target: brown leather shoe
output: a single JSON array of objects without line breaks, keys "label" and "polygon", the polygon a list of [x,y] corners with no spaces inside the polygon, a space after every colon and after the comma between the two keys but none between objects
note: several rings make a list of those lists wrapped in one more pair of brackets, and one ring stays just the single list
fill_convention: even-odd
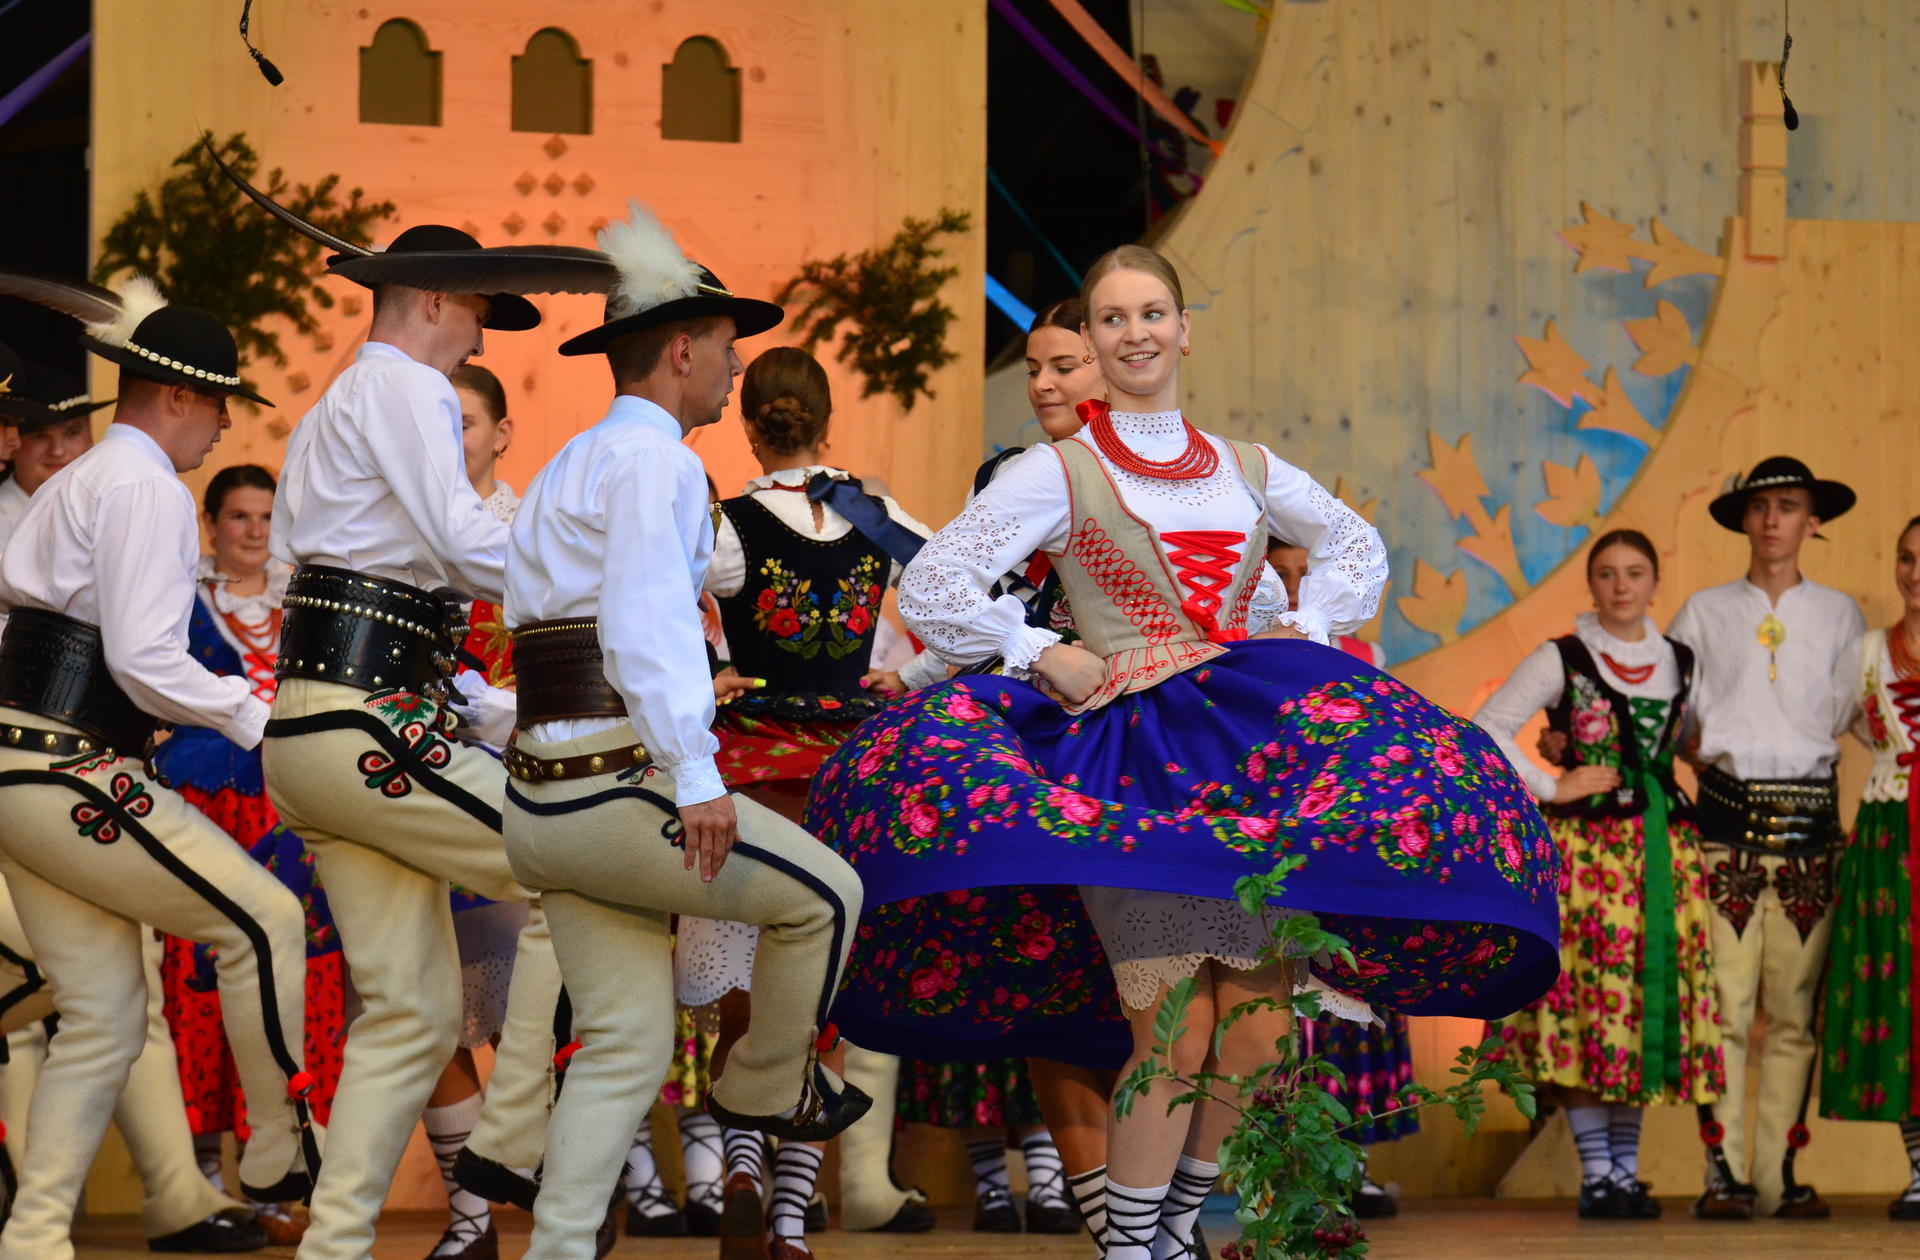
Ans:
[{"label": "brown leather shoe", "polygon": [[612,1251],[620,1238],[621,1212],[625,1199],[622,1186],[617,1182],[607,1211],[596,1233],[595,1244],[595,1260],[604,1260]]},{"label": "brown leather shoe", "polygon": [[1756,1192],[1753,1186],[1743,1183],[1731,1183],[1714,1180],[1692,1206],[1695,1217],[1702,1220],[1741,1221],[1751,1220],[1754,1216]]},{"label": "brown leather shoe", "polygon": [[443,1234],[440,1242],[429,1252],[428,1260],[499,1260],[498,1236],[495,1225],[490,1220],[485,1232],[472,1237],[462,1246],[449,1248],[448,1242],[458,1224],[451,1225]]},{"label": "brown leather shoe", "polygon": [[781,1238],[768,1238],[766,1245],[767,1260],[815,1260],[811,1252],[806,1248]]},{"label": "brown leather shoe", "polygon": [[725,1182],[718,1234],[720,1260],[767,1260],[767,1244],[764,1228],[761,1189],[747,1173],[733,1173]]},{"label": "brown leather shoe", "polygon": [[270,1205],[280,1210],[261,1210],[255,1218],[266,1235],[270,1246],[296,1246],[304,1236],[310,1222],[309,1216],[303,1211],[284,1210],[287,1205]]},{"label": "brown leather shoe", "polygon": [[1786,1195],[1773,1213],[1775,1219],[1800,1219],[1813,1220],[1826,1219],[1831,1216],[1831,1207],[1811,1185],[1797,1185]]}]

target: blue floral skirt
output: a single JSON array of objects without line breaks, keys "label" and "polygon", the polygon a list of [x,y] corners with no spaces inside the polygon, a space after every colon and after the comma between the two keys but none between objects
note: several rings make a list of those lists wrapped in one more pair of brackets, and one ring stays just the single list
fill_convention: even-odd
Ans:
[{"label": "blue floral skirt", "polygon": [[1236,881],[1295,853],[1308,861],[1290,877],[1280,904],[1313,912],[1352,944],[1358,965],[1321,968],[1330,985],[1401,1013],[1497,1018],[1542,995],[1558,975],[1557,855],[1540,814],[1508,762],[1484,733],[1362,661],[1332,649],[1297,640],[1257,640],[1093,712],[1072,716],[1026,681],[970,676],[917,692],[865,722],[814,779],[805,825],[859,870],[867,907],[834,1020],[856,1045],[938,1059],[1032,1055],[1111,1067],[1127,1052],[1110,973],[1074,887],[1103,885],[1228,899]]}]

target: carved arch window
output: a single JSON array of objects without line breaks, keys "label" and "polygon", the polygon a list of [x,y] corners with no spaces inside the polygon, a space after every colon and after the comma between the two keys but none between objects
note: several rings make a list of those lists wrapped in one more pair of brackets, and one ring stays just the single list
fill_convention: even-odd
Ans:
[{"label": "carved arch window", "polygon": [[740,71],[730,63],[727,51],[719,41],[707,36],[694,36],[680,43],[672,61],[662,66],[662,97],[661,130],[663,139],[738,143],[741,138],[741,104]]},{"label": "carved arch window", "polygon": [[370,43],[359,50],[359,118],[362,123],[431,126],[440,126],[442,93],[441,52],[429,48],[423,28],[406,18],[391,18],[378,27]]},{"label": "carved arch window", "polygon": [[512,59],[511,86],[511,128],[516,131],[573,134],[592,133],[592,62],[582,57],[576,39],[558,27],[546,27],[530,37],[523,52]]}]

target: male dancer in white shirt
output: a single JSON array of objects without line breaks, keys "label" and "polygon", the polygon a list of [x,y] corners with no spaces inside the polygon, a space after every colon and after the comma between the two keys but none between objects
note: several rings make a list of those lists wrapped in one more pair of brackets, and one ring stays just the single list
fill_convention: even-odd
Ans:
[{"label": "male dancer in white shirt", "polygon": [[[1836,663],[1865,629],[1853,598],[1805,578],[1797,561],[1804,542],[1854,505],[1855,493],[1840,483],[1816,479],[1800,460],[1773,456],[1709,505],[1716,522],[1750,539],[1750,569],[1741,579],[1697,592],[1683,606],[1667,633],[1693,649],[1700,664],[1694,702],[1701,776],[1698,806],[1713,903],[1712,947],[1725,1039],[1726,1088],[1720,1102],[1701,1108],[1702,1134],[1708,1148],[1707,1188],[1694,1207],[1702,1219],[1750,1220],[1760,1194],[1779,1199],[1775,1216],[1806,1219],[1830,1215],[1815,1188],[1794,1181],[1794,1155],[1804,1145],[1816,1052],[1814,1029],[1818,987],[1827,955],[1834,890],[1833,864],[1841,839],[1834,770],[1839,754],[1836,727],[1845,709],[1833,686]],[[1744,1118],[1749,1035],[1757,1000],[1768,1017],[1752,1135]]]},{"label": "male dancer in white shirt", "polygon": [[[562,345],[562,354],[607,353],[618,393],[606,418],[570,441],[531,485],[512,532],[506,612],[514,631],[520,726],[508,752],[507,841],[516,876],[543,892],[580,1042],[554,1114],[529,1256],[539,1260],[585,1260],[635,1130],[664,1080],[674,1014],[668,919],[675,912],[765,925],[755,962],[753,1019],[706,1104],[721,1123],[796,1140],[824,1140],[865,1113],[871,1101],[818,1064],[816,1055],[836,1038],[827,1017],[861,904],[859,879],[843,860],[774,812],[728,793],[715,766],[714,708],[697,605],[714,538],[703,467],[681,441],[690,430],[719,420],[739,364],[732,341],[778,324],[778,306],[734,297],[708,271],[685,259],[653,218],[636,206],[632,221],[602,232],[601,245],[622,268],[603,325]],[[746,1255],[766,1255],[757,1228],[734,1241],[723,1232]]]},{"label": "male dancer in white shirt", "polygon": [[[374,289],[370,339],[293,432],[272,519],[272,554],[299,567],[288,588],[278,689],[263,751],[266,786],[284,822],[304,839],[325,886],[362,1011],[351,1026],[330,1128],[333,1154],[316,1185],[302,1260],[366,1260],[384,1199],[411,1132],[457,1043],[463,1009],[460,970],[448,896],[449,880],[496,902],[531,897],[510,873],[499,829],[505,774],[497,758],[449,736],[447,681],[461,632],[449,610],[462,596],[502,600],[508,527],[485,509],[464,473],[459,404],[448,374],[482,348],[483,330],[512,331],[536,327],[540,314],[522,297],[504,292],[427,290],[391,281],[469,255],[468,275],[483,286],[501,261],[456,228],[411,227],[378,256],[332,259],[331,269]],[[455,1169],[463,1186],[484,1197],[531,1206],[543,1148],[559,976],[537,904],[520,939],[498,1054],[483,1109]],[[497,1244],[491,1228],[450,1254],[490,1258]]]},{"label": "male dancer in white shirt", "polygon": [[215,318],[190,308],[163,306],[148,285],[140,299],[102,313],[85,344],[123,369],[115,420],[97,446],[39,487],[0,561],[0,605],[10,613],[0,656],[0,866],[62,1021],[33,1094],[18,1202],[0,1240],[0,1260],[64,1260],[72,1255],[71,1222],[84,1179],[150,1024],[141,924],[215,946],[225,1023],[249,1099],[253,1135],[241,1162],[242,1187],[255,1199],[282,1201],[305,1194],[320,1151],[302,1100],[312,1081],[301,1065],[305,965],[303,918],[297,899],[205,817],[144,768],[142,758],[157,719],[214,727],[245,748],[257,744],[268,713],[242,679],[215,677],[189,655],[185,638],[200,544],[195,504],[176,472],[196,468],[228,425],[227,398],[234,394],[265,403],[239,382],[235,341]]}]

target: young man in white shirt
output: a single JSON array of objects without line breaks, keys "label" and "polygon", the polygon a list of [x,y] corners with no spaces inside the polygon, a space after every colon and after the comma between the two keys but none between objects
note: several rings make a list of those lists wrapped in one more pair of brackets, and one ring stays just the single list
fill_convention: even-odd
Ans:
[{"label": "young man in white shirt", "polygon": [[6,373],[7,388],[0,392],[0,416],[14,427],[18,439],[10,455],[12,472],[0,486],[0,550],[24,515],[30,498],[49,478],[91,448],[94,439],[88,415],[112,403],[91,401],[84,389],[56,369],[28,363],[17,373]]},{"label": "young man in white shirt", "polygon": [[[601,244],[622,266],[603,325],[562,345],[562,354],[607,353],[618,393],[606,418],[570,441],[531,485],[512,532],[506,612],[514,628],[520,723],[508,759],[507,842],[516,876],[543,892],[580,1042],[554,1115],[530,1253],[544,1260],[585,1260],[636,1128],[665,1078],[674,1012],[668,921],[674,912],[760,924],[751,1028],[732,1050],[706,1104],[720,1123],[799,1141],[821,1141],[853,1123],[871,1102],[816,1062],[836,1037],[827,1016],[861,905],[859,879],[843,860],[774,812],[728,793],[715,765],[714,705],[697,605],[715,537],[703,469],[682,438],[719,418],[740,365],[732,341],[774,327],[783,313],[772,304],[733,297],[710,272],[687,260],[651,216],[637,207],[632,221],[602,232]],[[723,1254],[766,1256],[755,1200],[745,1230],[723,1228]]]},{"label": "young man in white shirt", "polygon": [[[370,339],[293,432],[272,519],[272,554],[299,567],[288,588],[278,689],[263,751],[267,788],[284,822],[305,840],[328,895],[362,1011],[351,1027],[330,1126],[332,1157],[316,1184],[302,1260],[365,1260],[397,1162],[457,1043],[464,1004],[448,894],[449,880],[496,902],[531,898],[510,872],[499,830],[505,772],[494,756],[452,737],[450,678],[462,629],[450,610],[466,598],[502,599],[508,527],[485,508],[465,475],[459,403],[448,374],[482,349],[484,331],[530,330],[540,315],[522,296],[486,287],[502,265],[525,279],[525,261],[480,254],[477,241],[455,229],[424,224],[404,231],[381,255],[334,259],[329,268],[374,289]],[[530,1207],[543,1150],[559,977],[538,905],[520,939],[494,1074],[455,1173],[466,1190]],[[490,1258],[498,1247],[492,1226],[465,1232],[457,1220],[433,1255]],[[450,268],[460,293],[411,287]]]},{"label": "young man in white shirt", "polygon": [[[1708,1154],[1707,1188],[1694,1207],[1701,1219],[1750,1220],[1762,1195],[1779,1203],[1773,1215],[1801,1219],[1827,1217],[1830,1208],[1813,1187],[1794,1181],[1794,1154],[1804,1144],[1816,1053],[1814,1030],[1817,989],[1825,966],[1834,889],[1833,865],[1842,838],[1834,776],[1843,703],[1834,690],[1835,664],[1865,629],[1853,598],[1805,578],[1798,565],[1801,546],[1854,504],[1854,492],[1840,483],[1816,479],[1803,462],[1784,456],[1763,460],[1709,507],[1716,522],[1750,539],[1750,564],[1744,577],[1690,596],[1667,632],[1693,649],[1699,662],[1694,704],[1701,775],[1698,808],[1713,903],[1712,946],[1725,1040],[1726,1091],[1721,1101],[1700,1110]],[[1745,1119],[1748,1041],[1757,1001],[1768,1015],[1755,1122],[1750,1131]]]},{"label": "young man in white shirt", "polygon": [[303,913],[292,893],[142,764],[157,719],[214,727],[245,748],[257,744],[268,714],[244,680],[210,675],[186,650],[200,540],[195,503],[176,473],[198,467],[228,425],[229,395],[265,402],[240,384],[234,339],[211,315],[164,304],[150,292],[92,328],[87,346],[123,369],[115,421],[95,447],[38,487],[0,562],[0,607],[11,614],[0,649],[0,865],[62,1022],[34,1091],[18,1199],[0,1241],[3,1260],[62,1260],[73,1255],[70,1225],[88,1169],[151,1024],[142,924],[216,947],[227,1030],[249,1098],[252,1133],[240,1170],[243,1187],[255,1199],[282,1201],[305,1194],[320,1157],[303,1099],[312,1082],[302,1067],[305,952]]}]

